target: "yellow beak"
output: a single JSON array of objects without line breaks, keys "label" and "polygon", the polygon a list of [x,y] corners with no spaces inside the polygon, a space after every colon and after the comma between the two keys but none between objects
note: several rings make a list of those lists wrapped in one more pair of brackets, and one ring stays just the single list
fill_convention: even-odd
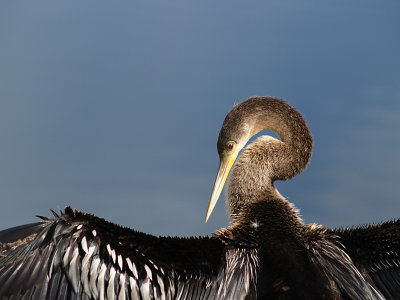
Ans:
[{"label": "yellow beak", "polygon": [[214,185],[212,193],[210,199],[206,215],[205,222],[207,222],[218,200],[221,193],[230,170],[238,154],[238,152],[234,151],[236,152],[230,153],[225,155],[220,158],[220,163],[219,168]]}]

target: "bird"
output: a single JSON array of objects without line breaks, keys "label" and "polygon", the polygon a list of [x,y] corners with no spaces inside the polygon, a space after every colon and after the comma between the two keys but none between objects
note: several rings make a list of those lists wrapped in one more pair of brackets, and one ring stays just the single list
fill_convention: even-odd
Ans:
[{"label": "bird", "polygon": [[[49,217],[43,217],[37,222],[0,231],[0,299],[298,299],[400,299],[400,220],[393,220],[382,223],[348,228],[328,228],[315,224],[305,224],[294,205],[281,195],[275,185],[275,181],[291,179],[303,171],[311,159],[313,140],[310,130],[301,114],[282,99],[266,96],[249,97],[233,107],[226,116],[218,136],[217,147],[220,163],[206,214],[208,221],[226,182],[226,201],[231,224],[211,236],[191,237],[158,237],[114,224],[93,215],[67,207]],[[265,129],[275,131],[277,138],[264,134],[250,143],[251,137]]]}]

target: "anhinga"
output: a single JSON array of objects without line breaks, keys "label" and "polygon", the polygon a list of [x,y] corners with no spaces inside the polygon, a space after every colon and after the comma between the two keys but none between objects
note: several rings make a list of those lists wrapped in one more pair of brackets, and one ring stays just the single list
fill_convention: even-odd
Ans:
[{"label": "anhinga", "polygon": [[[96,217],[67,207],[60,215],[54,213],[54,218],[45,218],[40,222],[9,229],[0,233],[0,299],[361,299],[400,299],[399,221],[351,229],[329,229],[313,224],[304,224],[293,205],[280,195],[273,181],[290,179],[302,171],[310,160],[312,149],[312,137],[304,120],[298,112],[282,100],[270,97],[252,97],[234,107],[227,115],[221,129],[217,143],[220,165],[206,216],[208,220],[232,166],[230,178],[227,188],[227,201],[232,226],[221,230],[211,237],[197,237],[183,238],[157,237],[119,226]],[[262,135],[239,153],[253,135],[264,129],[274,130],[281,139]]]}]

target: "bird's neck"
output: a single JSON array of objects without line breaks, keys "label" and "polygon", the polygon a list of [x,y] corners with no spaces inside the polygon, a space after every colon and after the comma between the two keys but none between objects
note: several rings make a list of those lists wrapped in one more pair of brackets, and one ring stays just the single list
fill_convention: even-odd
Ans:
[{"label": "bird's neck", "polygon": [[[251,116],[250,129],[250,137],[265,129],[273,131],[279,136],[280,141],[269,137],[262,138],[253,145],[249,145],[245,151],[251,155],[264,163],[268,163],[271,169],[267,172],[272,181],[277,180],[287,180],[299,174],[307,165],[311,157],[313,142],[310,130],[309,129],[300,113],[285,102],[275,99],[275,101],[262,102],[265,106],[261,109],[254,107],[253,113],[248,114]],[[260,173],[265,171],[259,169]]]},{"label": "bird's neck", "polygon": [[[232,225],[245,225],[241,222],[249,223],[247,225],[255,224],[269,228],[275,228],[287,224],[291,228],[299,228],[304,225],[295,206],[284,198],[279,192],[271,181],[267,178],[262,178],[257,187],[261,189],[254,188],[255,181],[249,182],[245,186],[237,185],[233,186],[228,186],[227,195],[227,207]],[[233,172],[231,176],[235,176]]]},{"label": "bird's neck", "polygon": [[228,203],[232,218],[242,210],[244,205],[248,205],[260,201],[287,201],[279,194],[274,185],[274,180],[287,180],[299,174],[306,166],[310,159],[312,151],[312,136],[302,116],[294,109],[285,103],[279,102],[278,106],[273,101],[266,103],[265,109],[259,109],[255,110],[251,120],[253,120],[250,132],[251,136],[264,129],[269,129],[279,134],[280,140],[274,138],[269,136],[262,136],[247,146],[242,152],[238,158],[236,163],[232,169],[227,191]]}]

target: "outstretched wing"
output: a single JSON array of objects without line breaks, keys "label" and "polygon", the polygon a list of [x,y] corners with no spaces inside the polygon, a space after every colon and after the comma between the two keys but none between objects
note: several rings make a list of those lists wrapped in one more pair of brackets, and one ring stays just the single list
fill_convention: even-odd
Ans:
[{"label": "outstretched wing", "polygon": [[[41,222],[0,232],[0,299],[152,299],[193,298],[197,299],[210,298],[217,298],[224,280],[225,252],[223,244],[219,239],[206,237],[198,238],[182,238],[156,237],[115,225],[96,217],[73,210],[67,206],[64,213],[52,219],[45,219]],[[238,289],[242,296],[244,290]]]},{"label": "outstretched wing", "polygon": [[23,225],[0,231],[0,244],[9,243],[15,242],[15,241],[23,239],[26,237],[36,233],[41,230],[42,226],[42,222],[38,222],[34,223]]},{"label": "outstretched wing", "polygon": [[380,224],[348,229],[336,229],[331,232],[339,236],[346,249],[346,251],[352,259],[357,267],[369,278],[373,281],[376,286],[387,299],[400,299],[400,220],[395,221],[391,221]]}]

